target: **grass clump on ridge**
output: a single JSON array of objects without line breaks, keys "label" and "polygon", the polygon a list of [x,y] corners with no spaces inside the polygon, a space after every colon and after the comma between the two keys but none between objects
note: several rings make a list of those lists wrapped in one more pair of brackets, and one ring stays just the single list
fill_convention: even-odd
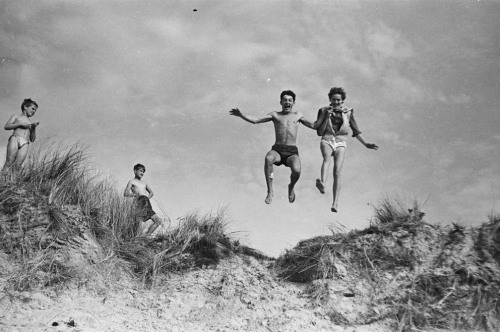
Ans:
[{"label": "grass clump on ridge", "polygon": [[126,239],[138,235],[138,229],[131,212],[131,201],[124,198],[116,188],[116,184],[109,176],[105,176],[97,170],[91,168],[86,148],[79,144],[64,146],[52,144],[34,151],[30,155],[18,181],[22,184],[30,185],[33,189],[50,198],[48,202],[58,207],[66,205],[76,205],[80,207],[83,214],[89,217],[92,232],[99,237],[111,236],[116,239]]},{"label": "grass clump on ridge", "polygon": [[[0,222],[1,249],[19,258],[23,266],[13,281],[17,289],[25,289],[31,285],[51,285],[69,280],[78,273],[63,256],[64,249],[76,246],[89,233],[96,239],[104,257],[91,257],[90,261],[99,262],[120,259],[138,276],[150,279],[159,274],[200,265],[214,264],[232,252],[249,252],[228,237],[225,210],[201,216],[197,213],[191,213],[180,219],[178,225],[152,238],[139,237],[141,224],[134,218],[132,202],[117,191],[115,183],[108,177],[90,167],[85,147],[78,144],[66,146],[50,145],[40,146],[31,151],[22,170],[13,181],[1,181],[0,186]],[[259,253],[254,251],[256,258]]]},{"label": "grass clump on ridge", "polygon": [[[358,292],[357,296],[364,296],[369,303],[365,317],[358,317],[355,323],[362,324],[389,317],[397,321],[397,331],[412,331],[426,328],[473,329],[488,331],[500,331],[500,217],[490,217],[488,221],[477,227],[467,227],[454,224],[445,227],[428,224],[423,220],[424,214],[416,202],[408,208],[400,202],[384,199],[374,210],[374,215],[368,228],[363,230],[354,230],[347,233],[335,232],[330,236],[324,236],[302,241],[277,259],[276,268],[280,276],[289,280],[316,285],[308,288],[311,295],[323,303],[328,296],[328,285],[317,281],[334,279],[336,283],[351,285],[354,290],[360,282],[369,289],[369,293]],[[332,317],[340,317],[340,321],[346,321],[341,312],[332,309]]]},{"label": "grass clump on ridge", "polygon": [[[392,206],[389,201],[384,200],[380,208],[375,208],[375,213],[369,228],[362,230],[354,230],[348,233],[332,231],[332,235],[316,237],[311,239],[300,241],[294,248],[278,258],[277,265],[279,272],[282,277],[292,281],[305,282],[317,279],[331,278],[337,276],[339,272],[335,263],[341,263],[352,268],[352,273],[364,275],[366,270],[371,275],[377,269],[388,269],[411,266],[420,254],[414,251],[415,247],[402,245],[392,246],[384,237],[398,231],[403,235],[415,235],[418,229],[433,229],[433,227],[422,220],[423,214],[416,205],[411,209],[404,209],[400,202]],[[389,222],[390,216],[394,218],[393,222]]]},{"label": "grass clump on ridge", "polygon": [[202,215],[196,212],[190,213],[183,217],[178,219],[178,225],[170,230],[151,239],[135,238],[122,242],[116,252],[132,264],[135,273],[150,281],[157,275],[171,273],[193,268],[217,264],[221,259],[229,256],[234,253],[238,253],[260,259],[273,259],[256,250],[240,244],[238,240],[233,240],[227,230],[228,222],[226,216],[226,209],[222,208],[214,214],[210,213]]},{"label": "grass clump on ridge", "polygon": [[221,259],[230,255],[233,251],[234,243],[227,234],[226,229],[227,223],[224,217],[225,210],[221,210],[214,214],[209,214],[201,216],[197,213],[192,213],[180,219],[178,226],[167,232],[159,235],[152,239],[136,238],[121,243],[117,249],[117,253],[133,264],[136,273],[148,279],[162,273],[168,273],[193,267],[214,264],[218,263]]}]

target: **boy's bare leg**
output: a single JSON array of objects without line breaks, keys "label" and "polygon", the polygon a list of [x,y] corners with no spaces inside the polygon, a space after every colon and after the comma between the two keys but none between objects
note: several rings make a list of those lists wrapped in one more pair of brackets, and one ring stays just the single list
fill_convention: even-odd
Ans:
[{"label": "boy's bare leg", "polygon": [[301,173],[301,164],[300,159],[298,155],[290,156],[287,160],[287,165],[291,170],[290,183],[288,187],[289,202],[292,203],[295,201],[295,196],[294,187],[300,177]]},{"label": "boy's bare leg", "polygon": [[29,144],[25,144],[18,150],[17,155],[15,159],[14,165],[14,169],[17,171],[20,170],[22,165],[27,157]]},{"label": "boy's bare leg", "polygon": [[332,212],[337,212],[338,206],[338,199],[340,194],[341,182],[341,172],[343,165],[345,153],[345,147],[338,147],[334,153],[334,159],[333,180],[334,178],[333,185],[333,203],[331,209]]},{"label": "boy's bare leg", "polygon": [[12,136],[9,139],[7,147],[6,156],[6,160],[4,165],[1,171],[5,171],[9,170],[16,160],[16,157],[18,153],[17,142],[16,137]]},{"label": "boy's bare leg", "polygon": [[332,155],[333,151],[330,145],[324,142],[320,142],[320,149],[322,154],[323,162],[322,160],[321,173],[321,178],[316,180],[316,185],[319,191],[323,194],[325,193],[324,184],[326,183],[328,175],[328,170],[332,159]]},{"label": "boy's bare leg", "polygon": [[151,219],[154,222],[150,226],[145,234],[145,236],[149,236],[150,235],[161,225],[162,221],[162,219],[156,214],[152,216]]},{"label": "boy's bare leg", "polygon": [[265,164],[264,168],[267,188],[267,195],[265,201],[266,204],[271,204],[274,195],[273,190],[273,164],[281,161],[279,154],[275,151],[271,150],[266,154],[265,159]]}]

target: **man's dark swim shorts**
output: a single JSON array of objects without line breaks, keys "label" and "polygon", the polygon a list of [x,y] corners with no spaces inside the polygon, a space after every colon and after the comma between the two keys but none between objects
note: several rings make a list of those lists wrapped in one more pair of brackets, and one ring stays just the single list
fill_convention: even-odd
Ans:
[{"label": "man's dark swim shorts", "polygon": [[272,146],[272,150],[276,151],[279,154],[281,161],[275,165],[283,165],[288,166],[286,163],[289,157],[296,155],[298,156],[299,155],[297,146],[293,145],[276,144]]},{"label": "man's dark swim shorts", "polygon": [[153,211],[149,198],[146,196],[142,195],[137,198],[135,202],[136,206],[136,216],[141,219],[144,222],[150,219],[151,219],[152,216],[156,214],[154,210]]}]

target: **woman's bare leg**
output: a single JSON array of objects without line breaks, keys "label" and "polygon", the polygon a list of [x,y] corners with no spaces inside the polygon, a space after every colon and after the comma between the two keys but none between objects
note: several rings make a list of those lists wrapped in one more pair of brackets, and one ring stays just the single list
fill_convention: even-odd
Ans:
[{"label": "woman's bare leg", "polygon": [[328,174],[328,170],[332,159],[332,155],[333,151],[330,145],[329,144],[322,141],[320,144],[320,148],[322,155],[323,160],[322,161],[320,179],[317,180],[316,185],[322,194],[326,193],[325,192],[324,187],[325,182],[326,184]]},{"label": "woman's bare leg", "polygon": [[331,209],[332,212],[337,212],[339,195],[340,195],[341,181],[341,172],[343,165],[345,153],[345,147],[338,147],[334,153],[333,184],[333,203]]}]

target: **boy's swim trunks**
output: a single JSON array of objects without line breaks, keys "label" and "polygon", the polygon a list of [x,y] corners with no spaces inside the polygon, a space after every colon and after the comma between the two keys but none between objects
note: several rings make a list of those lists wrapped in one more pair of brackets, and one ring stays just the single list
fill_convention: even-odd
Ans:
[{"label": "boy's swim trunks", "polygon": [[272,146],[272,150],[276,151],[279,155],[281,160],[280,161],[277,165],[283,165],[288,166],[286,163],[289,157],[296,155],[299,156],[298,149],[295,145],[276,144]]},{"label": "boy's swim trunks", "polygon": [[29,141],[26,139],[22,137],[15,134],[14,134],[10,136],[13,137],[17,140],[17,145],[18,149],[21,149],[21,147],[27,144],[29,144]]},{"label": "boy's swim trunks", "polygon": [[320,143],[325,143],[329,145],[332,149],[334,152],[337,148],[342,147],[346,148],[346,142],[335,138],[336,137],[331,137],[333,138],[327,139],[323,138]]},{"label": "boy's swim trunks", "polygon": [[135,202],[136,206],[136,216],[142,219],[143,223],[144,222],[148,220],[157,213],[153,210],[150,202],[149,197],[142,195],[137,198]]}]

